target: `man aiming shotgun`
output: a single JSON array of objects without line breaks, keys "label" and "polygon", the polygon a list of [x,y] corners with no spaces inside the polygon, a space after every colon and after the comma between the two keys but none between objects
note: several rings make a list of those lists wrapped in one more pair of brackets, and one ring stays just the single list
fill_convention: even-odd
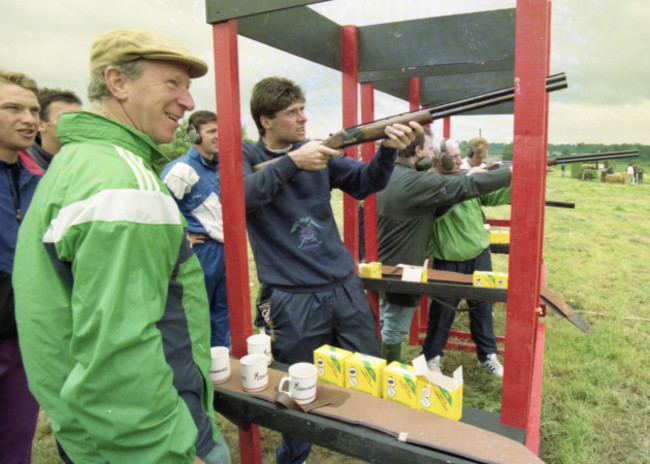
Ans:
[{"label": "man aiming shotgun", "polygon": [[[514,99],[514,87],[509,87],[449,102],[410,112],[400,114],[361,125],[348,128],[335,133],[322,142],[323,146],[337,150],[353,145],[387,138],[386,128],[396,124],[407,125],[410,121],[414,121],[421,125],[426,125],[431,123],[435,120],[510,101]],[[546,91],[550,92],[563,89],[567,87],[566,77],[564,72],[546,77]],[[256,172],[279,160],[275,158],[252,166],[252,170]]]}]

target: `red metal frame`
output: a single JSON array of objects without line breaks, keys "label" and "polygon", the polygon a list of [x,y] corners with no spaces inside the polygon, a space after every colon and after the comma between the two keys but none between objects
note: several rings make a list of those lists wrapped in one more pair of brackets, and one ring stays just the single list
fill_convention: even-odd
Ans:
[{"label": "red metal frame", "polygon": [[[546,109],[545,75],[548,68],[548,5],[546,1],[532,0],[518,0],[516,12],[516,35],[513,166],[514,166],[509,265],[509,287],[507,305],[505,368],[502,390],[501,423],[527,429],[527,434],[532,431],[531,424],[533,405],[539,399],[532,396],[541,393],[541,386],[533,374],[540,369],[543,353],[542,340],[538,340],[538,315],[536,311],[539,302],[543,231],[544,192],[546,128],[547,113]],[[532,450],[538,449],[538,435],[530,434],[527,438],[527,446]]]},{"label": "red metal frame", "polygon": [[[378,261],[377,227],[377,214],[376,195],[373,194],[365,199],[363,204],[364,212],[364,224],[365,258],[366,263]],[[360,92],[361,122],[366,123],[374,120],[374,84],[371,82],[360,84]],[[378,336],[380,339],[379,312],[379,294],[375,291],[368,291],[367,294],[368,301],[375,318],[375,323]],[[376,150],[374,141],[362,144],[362,161],[369,162],[372,158]]]},{"label": "red metal frame", "polygon": [[[544,89],[544,79],[548,70],[550,15],[550,3],[538,0],[517,0],[516,24],[514,148],[515,170],[513,185],[508,297],[505,348],[505,371],[502,393],[501,421],[505,424],[527,429],[527,447],[538,452],[544,336],[544,325],[538,323],[539,286],[542,277],[543,224],[548,99]],[[228,275],[228,289],[233,355],[240,356],[246,352],[245,339],[252,331],[251,312],[241,308],[250,308],[248,262],[245,229],[245,211],[241,161],[241,143],[236,19],[213,24],[215,72],[221,155],[224,229]],[[342,29],[342,85],[343,127],[357,125],[357,27],[345,25]],[[358,230],[357,201],[344,196],[344,242],[354,257],[358,258]],[[241,462],[261,463],[258,427],[249,423],[240,433]],[[372,199],[367,199],[366,234],[367,260],[376,260],[376,207]],[[373,112],[372,84],[363,84],[362,89],[362,116],[366,121],[374,118]],[[450,137],[450,121],[447,117],[443,122],[443,137]],[[358,158],[357,148],[350,148],[346,155]],[[364,150],[364,157],[374,152],[374,146]]]},{"label": "red metal frame", "polygon": [[[356,26],[343,26],[341,30],[342,38],[342,121],[343,127],[357,126],[358,116],[358,43],[357,39],[358,33]],[[358,206],[358,201],[349,195],[343,194],[343,219],[344,243],[358,264],[359,253]],[[355,145],[345,148],[345,155],[354,159],[359,159],[359,147]]]},{"label": "red metal frame", "polygon": [[[238,55],[237,42],[237,20],[231,20],[213,24],[213,39],[214,61],[220,65],[215,67],[216,104],[220,114],[224,116],[218,118],[223,217],[226,267],[228,271],[227,288],[232,347],[232,353],[239,358],[246,354],[246,339],[252,332],[251,310],[246,235],[242,232],[246,227],[242,161],[242,146],[240,120]],[[242,463],[261,463],[261,453],[259,427],[253,424],[246,424],[244,428],[239,430],[239,444]]]}]

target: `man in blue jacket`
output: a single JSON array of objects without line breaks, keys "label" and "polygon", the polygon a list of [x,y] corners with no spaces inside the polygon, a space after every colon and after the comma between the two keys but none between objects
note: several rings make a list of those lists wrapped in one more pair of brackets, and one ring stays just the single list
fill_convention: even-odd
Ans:
[{"label": "man in blue jacket", "polygon": [[219,167],[217,118],[215,113],[208,111],[196,111],[189,117],[187,134],[192,144],[188,152],[165,166],[162,172],[161,177],[175,199],[188,224],[188,235],[205,275],[205,281],[210,307],[211,337],[211,346],[230,346],[230,335],[227,300],[222,212],[220,200],[220,174]]},{"label": "man in blue jacket", "polygon": [[[312,362],[314,349],[330,343],[345,349],[379,357],[380,351],[373,316],[367,301],[360,278],[355,273],[355,261],[341,241],[330,203],[331,189],[338,188],[359,200],[384,188],[390,178],[397,150],[410,144],[420,126],[412,122],[413,126],[396,125],[387,127],[385,140],[372,160],[367,164],[345,157],[335,157],[338,153],[316,141],[306,142],[305,98],[301,88],[288,79],[273,77],[263,79],[255,85],[251,99],[251,112],[261,138],[255,143],[245,142],[243,147],[245,196],[248,233],[264,298],[271,308],[265,321],[272,338],[272,350],[275,360],[285,363]],[[311,444],[285,435],[276,455],[278,463],[303,463],[310,452]],[[258,171],[254,171],[253,166],[271,160],[277,160]]]},{"label": "man in blue jacket", "polygon": [[34,142],[39,118],[39,108],[36,83],[24,74],[0,69],[0,225],[0,312],[0,462],[30,464],[33,438],[39,409],[38,404],[28,389],[26,376],[19,348],[14,309],[14,294],[11,281],[18,229],[42,174],[35,165],[31,170],[18,159],[29,158],[24,151]]}]

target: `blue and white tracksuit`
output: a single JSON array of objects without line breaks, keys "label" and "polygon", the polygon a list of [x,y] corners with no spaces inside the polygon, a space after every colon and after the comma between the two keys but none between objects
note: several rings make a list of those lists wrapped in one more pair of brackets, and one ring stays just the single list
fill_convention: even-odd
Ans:
[{"label": "blue and white tracksuit", "polygon": [[192,245],[203,269],[210,307],[211,333],[211,346],[230,346],[230,335],[227,300],[222,211],[220,197],[219,163],[211,165],[192,145],[188,152],[165,166],[161,174],[161,178],[171,192],[187,222],[189,233],[199,233],[211,238],[203,243]]}]

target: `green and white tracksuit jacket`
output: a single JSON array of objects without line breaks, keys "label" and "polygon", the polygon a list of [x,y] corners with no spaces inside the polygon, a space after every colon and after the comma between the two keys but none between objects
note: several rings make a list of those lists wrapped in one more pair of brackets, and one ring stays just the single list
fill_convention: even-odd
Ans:
[{"label": "green and white tracksuit jacket", "polygon": [[57,133],[64,145],[38,187],[19,234],[13,278],[20,345],[31,391],[50,416],[53,431],[72,460],[79,463],[190,463],[196,454],[203,459],[213,451],[220,433],[214,424],[213,391],[208,375],[210,360],[210,330],[207,297],[201,268],[186,238],[185,221],[171,195],[151,167],[153,161],[162,155],[150,138],[129,126],[89,113],[82,112],[62,115]]}]

